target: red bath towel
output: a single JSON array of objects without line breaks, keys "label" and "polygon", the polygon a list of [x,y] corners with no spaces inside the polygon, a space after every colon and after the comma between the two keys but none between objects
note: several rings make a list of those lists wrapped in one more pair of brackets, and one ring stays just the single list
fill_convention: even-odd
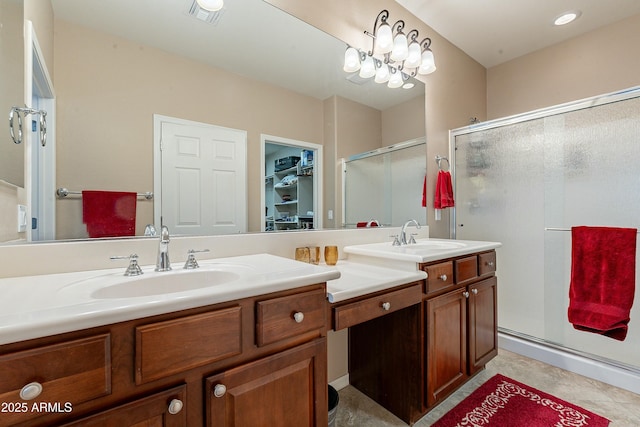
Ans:
[{"label": "red bath towel", "polygon": [[449,172],[441,170],[438,173],[435,192],[434,203],[434,209],[442,209],[450,207],[454,207],[454,200],[453,193],[451,176]]},{"label": "red bath towel", "polygon": [[601,227],[589,227],[581,226],[572,228],[572,262],[568,319],[576,329],[601,334],[622,341],[626,338],[635,291],[636,251],[637,230],[629,228]]},{"label": "red bath towel", "polygon": [[89,236],[93,238],[106,237],[131,236],[135,236],[135,227],[137,194],[132,192],[92,191],[82,191],[83,213],[83,221],[86,225]]}]

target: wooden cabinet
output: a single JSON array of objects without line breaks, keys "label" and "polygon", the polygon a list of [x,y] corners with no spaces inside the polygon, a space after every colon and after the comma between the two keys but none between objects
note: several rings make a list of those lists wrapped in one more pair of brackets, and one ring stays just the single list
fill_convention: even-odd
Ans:
[{"label": "wooden cabinet", "polygon": [[324,358],[327,350],[325,337],[323,338],[248,364],[217,374],[206,379],[205,395],[206,403],[206,426],[217,427],[245,427],[266,426],[299,427],[325,426],[327,422],[327,382]]},{"label": "wooden cabinet", "polygon": [[63,427],[176,427],[187,427],[186,414],[186,386],[182,385],[178,387],[146,397],[82,419],[71,423],[63,424]]},{"label": "wooden cabinet", "polygon": [[[201,426],[206,424],[243,426],[264,425],[254,420],[278,420],[267,425],[326,426],[327,420],[326,285],[322,283],[300,288],[78,331],[0,346],[0,402],[10,403],[0,414],[0,426],[25,426],[34,427],[58,425],[89,426]],[[227,398],[219,401],[212,392],[220,382],[227,387]],[[232,424],[219,424],[217,416],[222,416]],[[216,412],[224,400],[222,415]]]},{"label": "wooden cabinet", "polygon": [[[425,339],[424,343],[425,377],[425,408],[431,408],[453,392],[471,376],[483,368],[486,363],[497,355],[497,280],[495,276],[495,252],[491,251],[451,260],[454,272],[454,280],[450,288],[431,291],[434,296],[429,295],[428,288],[424,303]],[[421,266],[426,270],[432,266]]]}]

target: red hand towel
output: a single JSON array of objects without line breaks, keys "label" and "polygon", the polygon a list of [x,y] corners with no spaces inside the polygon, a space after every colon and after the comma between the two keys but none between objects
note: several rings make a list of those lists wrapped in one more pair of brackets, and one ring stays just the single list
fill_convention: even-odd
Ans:
[{"label": "red hand towel", "polygon": [[93,238],[106,237],[135,236],[135,227],[137,194],[130,192],[88,191],[82,191],[83,209],[83,221],[86,225],[89,236]]},{"label": "red hand towel", "polygon": [[434,209],[442,209],[450,207],[454,207],[454,200],[453,193],[451,176],[449,172],[440,170],[437,177],[436,188],[434,202]]},{"label": "red hand towel", "polygon": [[572,227],[572,263],[568,317],[575,329],[601,334],[622,341],[626,338],[635,289],[636,251],[637,230],[629,228],[601,227],[581,227]]},{"label": "red hand towel", "polygon": [[425,176],[423,181],[422,196],[422,202],[421,206],[424,207],[428,206],[427,205],[426,201],[427,199],[427,189],[426,184],[427,186],[426,180],[426,176]]}]

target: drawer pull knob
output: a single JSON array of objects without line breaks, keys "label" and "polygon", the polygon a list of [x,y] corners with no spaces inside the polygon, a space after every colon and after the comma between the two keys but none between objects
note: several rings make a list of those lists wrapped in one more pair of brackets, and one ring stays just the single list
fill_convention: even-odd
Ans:
[{"label": "drawer pull knob", "polygon": [[169,404],[168,408],[168,412],[173,415],[178,414],[183,408],[183,403],[181,400],[177,399],[173,399]]},{"label": "drawer pull knob", "polygon": [[470,295],[469,292],[465,291],[463,294],[463,295],[465,298],[469,298]]},{"label": "drawer pull knob", "polygon": [[488,261],[487,263],[486,261],[486,265],[490,267],[492,267],[496,264],[492,261]]},{"label": "drawer pull knob", "polygon": [[294,319],[296,323],[302,323],[304,319],[304,313],[300,312],[295,312],[293,316]]},{"label": "drawer pull knob", "polygon": [[213,393],[215,397],[219,398],[223,397],[226,393],[227,390],[225,385],[221,384],[217,384],[214,388],[214,392]]},{"label": "drawer pull knob", "polygon": [[23,386],[20,392],[20,397],[24,400],[31,400],[39,396],[42,392],[43,388],[41,384],[37,382],[33,382]]},{"label": "drawer pull knob", "polygon": [[439,276],[439,279],[443,281],[447,281],[448,278],[446,274],[442,274],[444,275]]},{"label": "drawer pull knob", "polygon": [[479,294],[478,293],[478,289],[475,288],[470,291],[475,295]]},{"label": "drawer pull knob", "polygon": [[381,305],[382,309],[386,311],[389,311],[391,307],[391,306],[390,302],[383,302]]}]

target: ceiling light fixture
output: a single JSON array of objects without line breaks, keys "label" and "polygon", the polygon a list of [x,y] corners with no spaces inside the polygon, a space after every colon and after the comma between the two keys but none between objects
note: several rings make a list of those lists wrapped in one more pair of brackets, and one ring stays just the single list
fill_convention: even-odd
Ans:
[{"label": "ceiling light fixture", "polygon": [[224,5],[224,1],[222,0],[196,0],[200,8],[210,11],[217,11],[221,9]]},{"label": "ceiling light fixture", "polygon": [[389,14],[388,10],[381,10],[374,23],[373,32],[363,31],[373,39],[371,51],[365,52],[349,45],[345,52],[344,72],[353,73],[359,70],[359,76],[363,78],[375,77],[376,83],[387,83],[388,87],[394,88],[406,86],[404,82],[417,74],[425,75],[436,71],[434,56],[430,48],[431,38],[426,38],[418,42],[419,31],[414,29],[405,35],[403,31],[406,23],[402,20],[398,20],[391,26],[388,22]]},{"label": "ceiling light fixture", "polygon": [[555,18],[554,23],[554,25],[559,26],[565,25],[574,21],[581,15],[581,11],[568,11],[570,12],[566,12]]}]

